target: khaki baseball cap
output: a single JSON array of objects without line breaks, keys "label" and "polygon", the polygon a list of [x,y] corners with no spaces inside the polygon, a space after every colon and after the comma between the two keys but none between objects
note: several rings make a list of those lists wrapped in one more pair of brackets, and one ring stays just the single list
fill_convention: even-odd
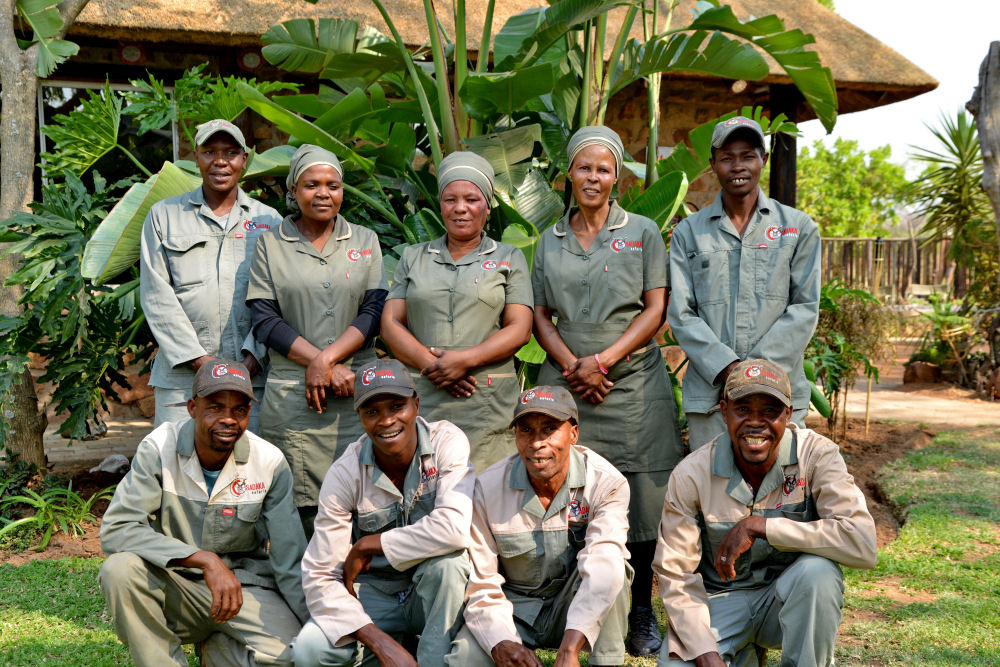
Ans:
[{"label": "khaki baseball cap", "polygon": [[381,359],[360,369],[355,375],[354,396],[354,405],[355,411],[372,397],[382,394],[386,394],[407,397],[416,395],[415,386],[409,371],[406,366],[396,359]]},{"label": "khaki baseball cap", "polygon": [[205,397],[217,392],[227,390],[236,391],[255,401],[254,393],[249,371],[242,363],[229,360],[216,358],[207,362],[201,366],[195,375],[192,391],[192,397]]},{"label": "khaki baseball cap", "polygon": [[780,365],[764,359],[751,359],[739,363],[730,374],[726,382],[724,394],[725,399],[732,400],[760,393],[771,395],[779,400],[787,407],[792,406],[790,383],[787,375]]},{"label": "khaki baseball cap", "polygon": [[210,137],[219,132],[223,132],[233,138],[244,151],[248,150],[244,136],[240,129],[232,123],[223,119],[213,119],[197,126],[195,141],[196,146],[202,146]]},{"label": "khaki baseball cap", "polygon": [[515,407],[512,420],[509,427],[513,428],[518,419],[527,414],[534,413],[544,414],[563,421],[573,419],[577,424],[579,420],[577,406],[570,392],[565,387],[540,385],[525,391],[520,395]]},{"label": "khaki baseball cap", "polygon": [[711,146],[714,148],[721,148],[733,133],[739,131],[748,131],[753,134],[758,141],[761,148],[765,148],[764,134],[760,125],[755,121],[749,118],[741,116],[737,116],[720,122],[714,128]]}]

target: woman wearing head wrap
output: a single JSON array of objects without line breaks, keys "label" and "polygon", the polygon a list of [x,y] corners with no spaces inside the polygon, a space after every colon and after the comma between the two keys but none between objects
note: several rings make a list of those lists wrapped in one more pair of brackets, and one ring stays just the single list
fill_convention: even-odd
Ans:
[{"label": "woman wearing head wrap", "polygon": [[415,372],[421,415],[430,420],[447,420],[459,426],[469,438],[472,462],[479,472],[515,450],[512,434],[507,427],[519,390],[512,355],[530,339],[532,302],[528,268],[521,250],[487,237],[483,231],[493,198],[493,169],[485,159],[471,152],[455,152],[439,164],[438,179],[442,215],[447,234],[437,239],[405,248],[397,267],[382,319],[382,336],[394,354]]},{"label": "woman wearing head wrap", "polygon": [[319,488],[330,465],[346,446],[364,434],[352,404],[354,369],[375,358],[370,344],[377,334],[386,292],[380,247],[375,232],[345,220],[339,213],[343,198],[343,169],[335,154],[316,146],[303,145],[292,155],[287,180],[287,199],[291,212],[277,228],[260,236],[252,264],[248,296],[254,336],[269,347],[271,366],[260,410],[261,436],[279,447],[288,459],[295,481],[294,498],[308,536],[312,533]]},{"label": "woman wearing head wrap", "polygon": [[624,150],[617,133],[604,126],[591,126],[579,129],[568,143],[569,177],[575,202],[562,219],[543,232],[535,256],[532,276],[536,338],[548,354],[537,379],[540,384],[562,384],[573,390],[580,412],[580,442],[602,455],[626,475],[630,488],[628,547],[635,576],[632,587],[631,635],[628,646],[633,655],[652,655],[659,649],[660,639],[650,600],[652,577],[651,565],[667,480],[682,451],[675,404],[669,378],[654,335],[664,322],[668,280],[665,248],[657,225],[649,218],[626,212],[610,197],[623,165]]}]

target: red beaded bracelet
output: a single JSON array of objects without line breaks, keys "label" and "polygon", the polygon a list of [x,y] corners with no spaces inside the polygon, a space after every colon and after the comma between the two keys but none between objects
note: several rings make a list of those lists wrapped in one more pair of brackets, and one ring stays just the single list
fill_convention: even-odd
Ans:
[{"label": "red beaded bracelet", "polygon": [[601,363],[599,357],[599,353],[595,353],[594,356],[595,361],[597,364],[600,371],[606,376],[609,371]]}]

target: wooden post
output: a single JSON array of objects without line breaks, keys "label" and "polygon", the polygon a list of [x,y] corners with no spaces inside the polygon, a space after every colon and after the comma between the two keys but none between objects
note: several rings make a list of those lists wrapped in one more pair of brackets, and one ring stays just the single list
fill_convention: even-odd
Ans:
[{"label": "wooden post", "polygon": [[[772,138],[770,165],[771,163],[769,196],[788,206],[796,206],[796,183],[797,143],[795,137],[785,134],[774,134]],[[772,119],[782,112],[791,122],[798,122],[798,108],[803,99],[797,88],[792,85],[770,85],[770,113]]]},{"label": "wooden post", "polygon": [[983,161],[983,173],[982,186],[991,201],[994,213],[998,239],[1000,245],[1000,41],[995,41],[990,44],[988,52],[981,65],[979,75],[979,84],[966,107],[976,119],[979,139]]}]

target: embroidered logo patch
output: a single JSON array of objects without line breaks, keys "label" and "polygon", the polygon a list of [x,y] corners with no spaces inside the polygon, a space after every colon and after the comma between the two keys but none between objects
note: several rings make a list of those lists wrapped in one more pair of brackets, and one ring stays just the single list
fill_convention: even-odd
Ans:
[{"label": "embroidered logo patch", "polygon": [[778,239],[782,236],[782,231],[778,228],[773,226],[766,229],[765,236],[766,234],[767,238],[773,241]]},{"label": "embroidered logo patch", "polygon": [[243,222],[243,228],[248,231],[259,230],[270,230],[271,228],[269,224],[263,223],[258,223],[252,220],[247,220]]},{"label": "embroidered logo patch", "polygon": [[372,256],[372,249],[367,249],[363,250],[355,248],[347,249],[346,255],[347,259],[352,262],[356,262],[363,258]]},{"label": "embroidered logo patch", "polygon": [[573,519],[586,519],[589,515],[589,506],[581,504],[579,500],[573,500],[569,506],[569,516]]},{"label": "embroidered logo patch", "polygon": [[247,491],[246,480],[242,478],[236,478],[230,486],[232,494],[238,497]]},{"label": "embroidered logo patch", "polygon": [[226,364],[219,364],[212,369],[212,375],[217,378],[221,378],[230,375],[242,378],[246,377],[243,372],[233,368],[229,368]]},{"label": "embroidered logo patch", "polygon": [[363,385],[369,385],[374,379],[378,378],[391,380],[395,380],[397,378],[391,370],[383,370],[377,371],[373,368],[365,369],[361,380]]},{"label": "embroidered logo patch", "polygon": [[620,252],[626,248],[626,243],[625,239],[621,238],[614,238],[611,243],[611,249],[616,252]]},{"label": "embroidered logo patch", "polygon": [[521,399],[522,404],[526,404],[531,400],[536,398],[542,400],[547,400],[552,401],[554,398],[553,393],[533,389],[525,393],[525,394]]}]

